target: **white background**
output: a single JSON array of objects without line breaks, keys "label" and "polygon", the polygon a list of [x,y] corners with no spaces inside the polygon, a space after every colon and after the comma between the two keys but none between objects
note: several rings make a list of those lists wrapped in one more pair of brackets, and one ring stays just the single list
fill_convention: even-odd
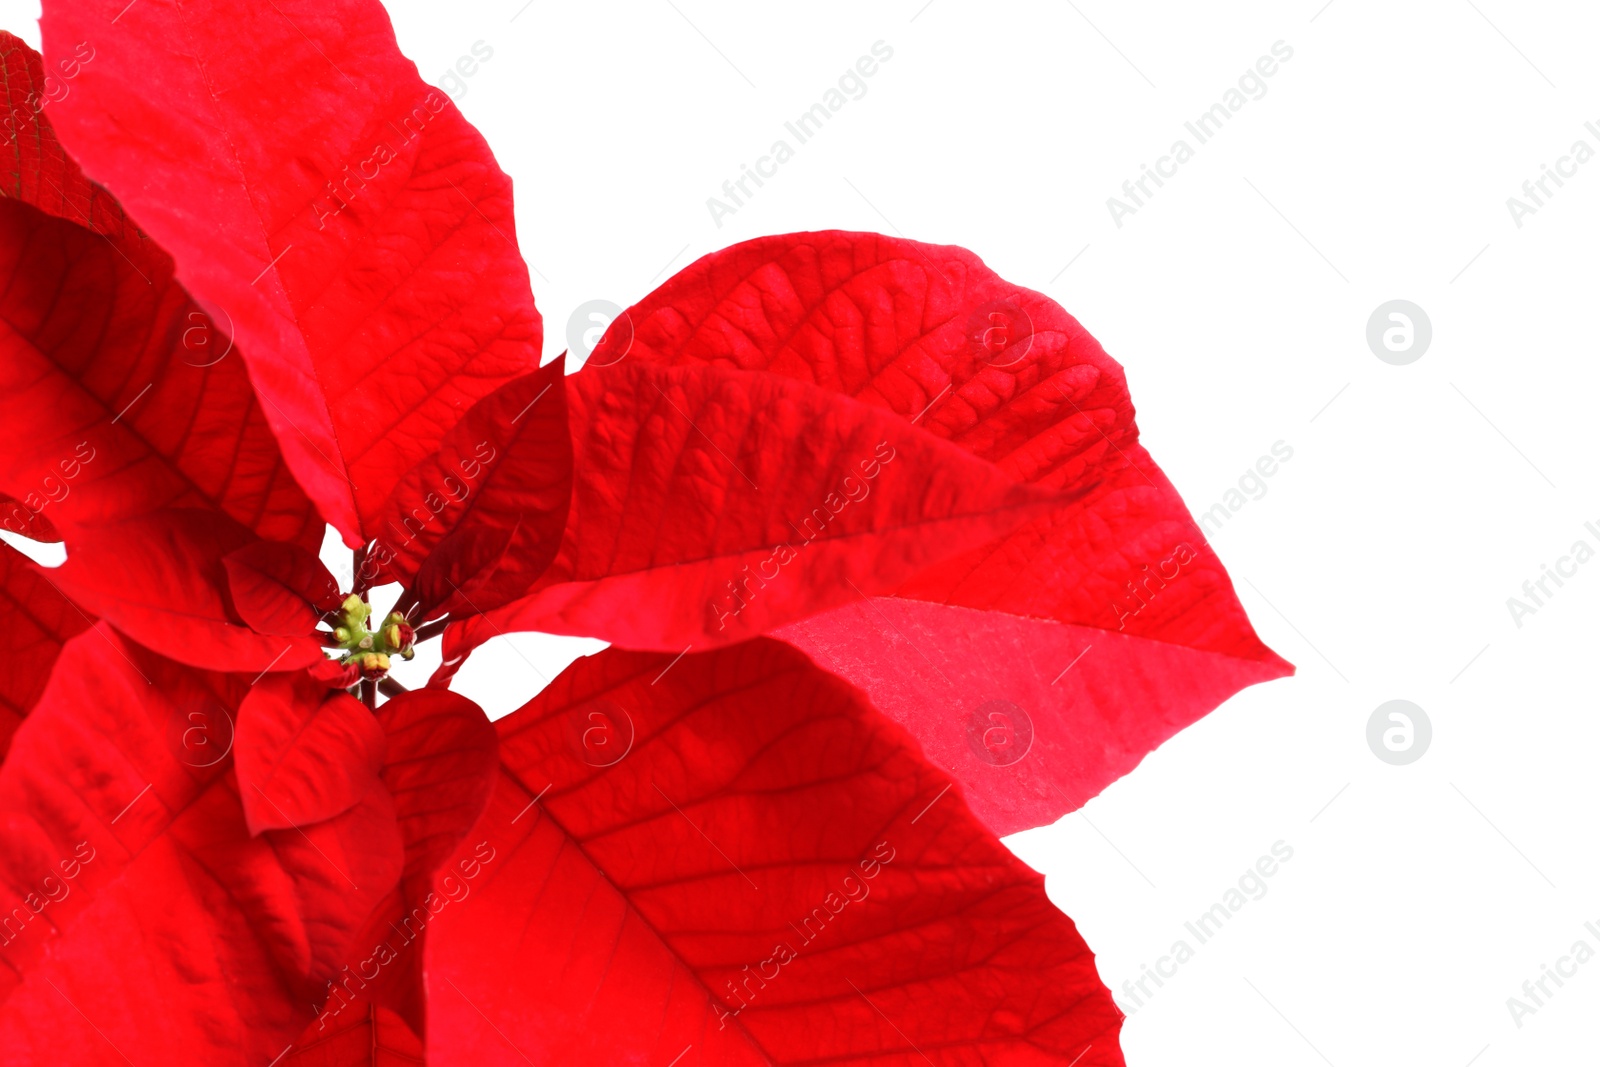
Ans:
[{"label": "white background", "polygon": [[[1516,626],[1505,603],[1581,538],[1600,550],[1600,494],[1595,490],[1595,246],[1600,160],[1588,163],[1518,228],[1505,202],[1581,138],[1600,151],[1600,76],[1592,59],[1600,15],[1582,5],[1477,0],[1212,3],[733,3],[675,0],[600,5],[531,0],[391,3],[402,46],[484,132],[516,182],[518,227],[554,356],[577,305],[601,297],[625,306],[701,254],[758,234],[825,228],[877,230],[972,248],[1006,278],[1056,297],[1127,367],[1145,441],[1197,514],[1217,502],[1280,439],[1295,455],[1213,538],[1262,637],[1300,667],[1297,677],[1248,690],[1175,739],[1078,814],[1009,840],[1080,926],[1129,1016],[1122,1040],[1131,1065],[1592,1064],[1600,1009],[1600,960],[1589,962],[1518,1028],[1505,1002],[1581,938],[1600,952],[1600,867],[1595,850],[1597,559]],[[705,202],[758,156],[880,39],[894,54],[812,142],[719,228]],[[461,681],[496,714],[516,707],[581,646],[530,635],[480,653]],[[1393,697],[1416,701],[1433,722],[1432,746],[1408,767],[1381,763],[1365,741],[1368,716]],[[1395,297],[1417,302],[1432,320],[1432,347],[1406,367],[1381,363],[1365,343],[1368,315]],[[1280,839],[1294,854],[1215,939],[1201,946],[1185,929]],[[1279,40],[1294,50],[1255,98],[1204,146],[1184,130]],[[1105,202],[1182,136],[1197,154],[1119,229]],[[1120,988],[1182,938],[1197,951],[1140,1009]],[[457,84],[442,76],[480,40],[494,55]],[[4,24],[37,42],[33,5],[7,2]]]}]

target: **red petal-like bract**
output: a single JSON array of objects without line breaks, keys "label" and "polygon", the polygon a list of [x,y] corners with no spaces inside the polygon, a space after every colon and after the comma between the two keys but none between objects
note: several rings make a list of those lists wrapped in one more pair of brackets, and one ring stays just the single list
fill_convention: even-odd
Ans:
[{"label": "red petal-like bract", "polygon": [[515,238],[510,184],[483,141],[444,93],[425,84],[399,50],[387,15],[377,0],[279,0],[266,4],[47,0],[41,21],[47,61],[68,56],[79,41],[104,42],[51,110],[61,138],[88,175],[115,193],[143,230],[174,256],[179,279],[205,306],[225,313],[288,463],[326,518],[357,546],[400,474],[434,450],[465,410],[500,384],[538,367],[542,331]]},{"label": "red petal-like bract", "polygon": [[[32,513],[63,528],[121,520],[167,506],[215,506],[261,535],[313,547],[320,543],[322,524],[287,469],[231,339],[174,280],[171,258],[130,224],[115,200],[88,182],[63,153],[40,103],[48,89],[38,56],[10,34],[0,33],[0,68],[5,84],[4,152],[13,158],[0,174],[5,200],[0,206],[0,335],[0,489]],[[87,64],[69,49],[52,67],[55,91],[76,92],[77,79],[63,80],[63,71],[84,72],[106,57],[87,47]]]},{"label": "red petal-like bract", "polygon": [[572,463],[562,357],[537,371],[512,381],[477,403],[444,438],[438,451],[421,461],[397,484],[380,513],[375,543],[366,552],[377,585],[391,579],[406,583],[418,601],[417,619],[442,611],[475,613],[498,607],[522,595],[545,570],[559,547],[571,497]]},{"label": "red petal-like bract", "polygon": [[355,806],[377,786],[385,752],[385,731],[368,709],[344,691],[331,691],[304,672],[269,675],[256,682],[240,704],[234,755],[245,818],[252,833],[307,825],[329,819]]},{"label": "red petal-like bract", "polygon": [[998,843],[903,731],[877,714],[857,691],[778,641],[759,639],[729,648],[684,656],[611,650],[578,662],[522,710],[500,722],[502,784],[469,841],[482,868],[464,899],[441,908],[428,943],[428,1060],[432,1067],[599,1063],[704,1064],[1122,1064],[1117,1039],[1121,1019],[1075,926],[1048,902],[1041,879]]},{"label": "red petal-like bract", "polygon": [[329,1001],[319,1022],[331,1029],[333,1020],[359,1013],[352,996],[395,1010],[419,1035],[425,1027],[426,1006],[422,972],[426,939],[435,913],[470,890],[460,861],[443,866],[484,811],[498,772],[497,733],[477,704],[448,690],[426,689],[400,694],[378,708],[378,719],[386,732],[388,758],[381,777],[393,799],[405,850],[405,872],[396,890],[377,907],[356,943],[365,950],[356,976],[365,975],[365,986],[358,984]]},{"label": "red petal-like bract", "polygon": [[62,654],[74,667],[56,671],[33,713],[18,731],[0,776],[0,1045],[7,1063],[94,1067],[116,1062],[256,1067],[272,1062],[312,1019],[311,1005],[344,965],[351,934],[400,874],[401,850],[390,801],[381,786],[336,820],[250,837],[229,763],[188,736],[197,729],[221,741],[244,682],[194,671],[150,654],[101,625],[70,640]]},{"label": "red petal-like bract", "polygon": [[481,708],[467,698],[446,690],[425,689],[401,694],[382,704],[377,716],[387,736],[388,755],[381,777],[393,798],[406,850],[406,865],[401,887],[411,901],[421,899],[429,891],[433,873],[451,854],[477,820],[488,801],[498,763],[498,736]]},{"label": "red petal-like bract", "polygon": [[953,551],[982,544],[1043,508],[1052,496],[1016,482],[998,468],[879,409],[787,378],[720,367],[671,368],[626,361],[616,367],[586,369],[568,378],[575,456],[573,501],[560,554],[527,598],[446,632],[446,668],[490,635],[521,629],[594,636],[628,647],[675,651],[728,644],[899,584],[927,564]]},{"label": "red petal-like bract", "polygon": [[222,561],[227,575],[229,595],[237,615],[256,632],[284,636],[306,636],[312,632],[321,616],[338,608],[344,599],[336,580],[317,556],[294,545],[272,541],[257,541],[228,554]]},{"label": "red petal-like bract", "polygon": [[71,542],[68,560],[55,573],[55,581],[72,599],[147,647],[192,666],[243,671],[291,670],[316,665],[325,659],[320,642],[309,635],[281,636],[258,633],[237,622],[230,610],[224,557],[252,541],[249,533],[215,511],[173,508],[111,525],[87,528]]},{"label": "red petal-like bract", "polygon": [[762,238],[707,256],[678,274],[612,326],[589,360],[610,375],[638,363],[783,376],[893,413],[928,436],[948,441],[1020,482],[1056,491],[1065,502],[991,543],[955,555],[898,584],[893,597],[874,597],[798,623],[778,633],[866,690],[876,706],[912,730],[931,758],[960,780],[975,811],[999,834],[1043,824],[1079,806],[1134,766],[1149,751],[1246,685],[1282,676],[1292,669],[1257,639],[1220,563],[1174,489],[1140,445],[1124,373],[1078,322],[1049,298],[1003,281],[966,250],[859,233],[823,232]]},{"label": "red petal-like bract", "polygon": [[40,696],[64,643],[93,622],[68,600],[23,554],[0,542],[0,646],[5,649],[6,666],[0,673],[0,762],[3,762],[12,735]]}]

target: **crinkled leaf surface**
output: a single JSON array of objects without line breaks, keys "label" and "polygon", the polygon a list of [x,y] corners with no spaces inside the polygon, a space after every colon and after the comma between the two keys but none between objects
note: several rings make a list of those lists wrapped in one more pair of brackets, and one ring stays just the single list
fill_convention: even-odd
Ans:
[{"label": "crinkled leaf surface", "polygon": [[0,672],[0,762],[3,762],[12,734],[40,696],[65,642],[88,627],[93,621],[69,601],[25,556],[5,543],[0,543],[0,644],[6,651],[6,668]]},{"label": "crinkled leaf surface", "polygon": [[98,52],[87,39],[72,43],[46,70],[42,57],[17,36],[0,29],[0,94],[5,100],[5,114],[0,119],[0,138],[9,166],[0,170],[0,190],[10,197],[33,205],[50,214],[75,221],[98,233],[122,233],[129,225],[116,202],[89,182],[62,149],[44,110],[72,91],[71,81],[81,72],[85,62],[92,63]]},{"label": "crinkled leaf surface", "polygon": [[1024,483],[1058,492],[1062,503],[987,544],[953,554],[875,598],[801,621],[780,634],[865,689],[877,706],[913,731],[931,757],[961,781],[975,810],[999,834],[1047,823],[1096,794],[1160,743],[1244,686],[1285,675],[1291,668],[1257,639],[1220,563],[1174,489],[1140,445],[1124,372],[1076,320],[1050,298],[1004,281],[964,250],[860,233],[822,232],[760,238],[705,257],[668,281],[612,326],[589,360],[611,375],[634,363],[766,373],[803,382],[891,413]]},{"label": "crinkled leaf surface", "polygon": [[323,527],[286,466],[231,339],[174,280],[171,258],[129,223],[115,199],[85,180],[75,164],[63,154],[45,111],[27,104],[28,94],[44,92],[38,56],[9,34],[0,34],[0,54],[10,110],[4,120],[11,165],[0,177],[9,198],[0,203],[0,441],[0,489],[42,518],[64,527],[120,520],[166,506],[215,506],[262,535],[316,547]]},{"label": "crinkled leaf surface", "polygon": [[252,685],[240,705],[234,753],[244,814],[251,832],[298,827],[327,820],[353,807],[376,788],[385,753],[385,731],[366,707],[343,691],[329,689],[303,672],[268,674]]},{"label": "crinkled leaf surface", "polygon": [[958,549],[984,543],[1048,505],[1052,494],[1020,484],[992,465],[918,429],[891,413],[788,378],[721,367],[669,367],[626,360],[614,367],[585,369],[567,379],[575,448],[574,495],[561,552],[531,593],[514,604],[451,628],[445,643],[446,670],[474,645],[500,632],[524,629],[599,637],[628,647],[678,651],[730,643],[895,586],[933,560]]},{"label": "crinkled leaf surface", "polygon": [[433,1066],[607,1062],[669,1063],[689,1050],[696,1064],[905,1063],[1122,1064],[1117,1037],[1121,1019],[1076,928],[1046,898],[1042,879],[998,843],[903,731],[871,709],[859,692],[778,641],[760,640],[685,657],[609,650],[578,662],[522,710],[499,722],[502,782],[469,842],[485,841],[492,851],[468,897],[438,914],[428,942],[428,1059]]},{"label": "crinkled leaf surface", "polygon": [[560,545],[572,490],[572,454],[567,422],[564,359],[559,358],[538,371],[512,381],[478,402],[441,442],[439,450],[422,460],[398,483],[380,513],[376,540],[366,555],[375,562],[376,582],[399,580],[414,590],[420,611],[410,617],[422,619],[435,612],[479,612],[498,607],[523,594],[545,570]]},{"label": "crinkled leaf surface", "polygon": [[268,4],[49,0],[40,19],[47,61],[55,61],[79,42],[114,34],[50,111],[63,142],[91,178],[107,187],[176,262],[178,279],[207,307],[225,313],[288,464],[327,519],[356,547],[399,476],[431,451],[473,402],[538,364],[542,330],[515,237],[510,184],[483,141],[444,93],[425,84],[397,46],[389,19],[378,0],[281,0]]},{"label": "crinkled leaf surface", "polygon": [[200,1064],[249,1067],[270,1063],[312,1019],[311,1003],[346,962],[350,935],[401,873],[401,850],[391,805],[381,787],[334,821],[250,837],[229,763],[188,737],[191,730],[222,738],[244,683],[195,671],[143,651],[101,624],[69,641],[63,653],[75,669],[56,671],[0,771],[0,912],[13,920],[0,953],[0,1043],[8,1062],[100,1067],[112,1062]]}]

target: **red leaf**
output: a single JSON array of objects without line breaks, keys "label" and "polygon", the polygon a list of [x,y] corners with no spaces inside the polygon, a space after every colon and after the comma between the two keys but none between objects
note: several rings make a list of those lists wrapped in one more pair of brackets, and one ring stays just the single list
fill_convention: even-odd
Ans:
[{"label": "red leaf", "polygon": [[271,829],[287,829],[324,821],[352,808],[376,787],[385,752],[384,730],[367,708],[344,691],[330,691],[305,673],[269,675],[253,685],[240,705],[235,755],[244,814],[252,835]]},{"label": "red leaf", "polygon": [[[439,871],[485,809],[498,769],[497,736],[480,707],[455,692],[429,689],[400,694],[379,707],[378,718],[387,734],[388,758],[381,776],[394,801],[405,850],[405,872],[395,892],[378,906],[356,944],[371,948],[381,943],[393,946],[394,957],[379,965],[378,976],[360,993],[368,1000],[395,1009],[418,1034],[424,1030],[426,1007],[422,980],[423,946],[436,907],[462,895],[464,870],[458,863]],[[329,1003],[323,1023],[351,1012],[342,997]]]},{"label": "red leaf", "polygon": [[67,562],[54,572],[56,583],[73,599],[143,645],[189,665],[236,671],[292,670],[318,664],[325,658],[320,643],[309,636],[289,637],[260,634],[235,623],[225,595],[227,580],[222,558],[251,541],[249,533],[216,512],[174,508],[111,525],[87,529],[72,542]]},{"label": "red leaf", "polygon": [[430,888],[433,872],[452,854],[487,805],[498,762],[497,734],[482,710],[469,699],[448,690],[424,690],[402,693],[381,705],[377,715],[387,737],[388,757],[382,771],[382,780],[393,798],[406,848],[406,866],[402,887],[410,900],[420,899]]},{"label": "red leaf", "polygon": [[443,93],[426,85],[397,47],[387,15],[377,0],[286,0],[264,5],[225,2],[199,7],[117,0],[49,0],[41,20],[46,54],[52,61],[80,40],[101,37],[115,18],[117,43],[104,47],[50,111],[63,141],[91,177],[115,193],[148,233],[174,256],[183,285],[207,306],[226,310],[289,467],[350,545],[359,545],[399,475],[433,451],[464,411],[499,385],[538,366],[542,335],[524,264],[515,244],[510,184],[481,138]]},{"label": "red leaf", "polygon": [[47,213],[79,223],[96,232],[121,234],[129,227],[116,201],[94,187],[63,151],[43,110],[72,91],[72,81],[98,53],[87,39],[66,47],[47,71],[39,54],[10,32],[0,31],[0,94],[5,106],[0,132],[11,166],[0,169],[0,190],[7,196],[35,206]]},{"label": "red leaf", "polygon": [[84,63],[70,48],[52,64],[52,82],[43,78],[39,57],[10,35],[0,34],[0,59],[9,105],[3,131],[16,168],[0,175],[8,199],[0,210],[0,319],[8,328],[0,339],[0,487],[42,520],[52,517],[64,525],[111,522],[167,506],[215,505],[264,536],[316,547],[323,529],[310,502],[289,474],[227,331],[219,329],[173,278],[172,260],[130,224],[115,200],[89,183],[61,150],[49,121],[27,98],[65,100],[101,54]]},{"label": "red leaf", "polygon": [[231,601],[241,619],[259,633],[283,636],[306,636],[312,632],[322,615],[338,608],[343,600],[337,581],[317,557],[297,546],[274,541],[257,541],[233,552],[223,558]]},{"label": "red leaf", "polygon": [[670,368],[626,362],[616,367],[585,370],[567,379],[575,441],[574,498],[561,553],[527,598],[498,611],[450,628],[445,645],[446,671],[472,647],[496,633],[524,629],[599,637],[625,646],[675,651],[730,643],[894,586],[942,555],[987,541],[1045,506],[1051,496],[1017,483],[993,466],[876,408],[792,380],[717,367]]},{"label": "red leaf", "polygon": [[0,913],[8,917],[0,947],[0,1044],[10,1062],[101,1067],[108,1062],[185,1063],[256,1067],[270,1062],[311,1020],[310,1002],[347,962],[349,936],[401,871],[399,842],[387,796],[378,788],[353,810],[327,823],[250,838],[228,763],[191,743],[190,731],[223,731],[243,683],[180,667],[127,643],[102,625],[71,640],[63,652],[77,667],[55,673],[0,771]]},{"label": "red leaf", "polygon": [[905,1063],[921,1062],[1122,1064],[1116,1041],[1121,1019],[1074,924],[1049,904],[1041,879],[992,838],[902,731],[875,713],[858,692],[776,641],[760,640],[684,658],[610,650],[578,662],[524,709],[500,722],[502,783],[470,840],[483,866],[469,897],[439,913],[428,943],[428,1058],[432,1066],[612,1062],[670,1063],[691,1047],[694,1064]]},{"label": "red leaf", "polygon": [[0,647],[5,648],[7,667],[0,675],[0,763],[3,763],[12,734],[40,697],[64,642],[88,627],[92,622],[40,573],[23,554],[0,542]]},{"label": "red leaf", "polygon": [[0,203],[0,320],[8,327],[0,339],[0,476],[6,493],[65,527],[115,521],[167,506],[217,506],[263,535],[315,546],[322,530],[312,508],[287,471],[236,354],[204,367],[211,356],[186,346],[200,335],[223,344],[210,321],[171,278],[170,262],[141,239],[104,237],[16,202]]},{"label": "red leaf", "polygon": [[670,280],[615,323],[589,360],[615,373],[633,362],[733,369],[797,379],[896,414],[1024,482],[1059,492],[1062,503],[991,543],[952,555],[879,597],[798,622],[780,634],[866,690],[875,704],[914,733],[930,756],[963,783],[975,811],[999,834],[1049,822],[1093,796],[1167,738],[1244,686],[1282,676],[1293,669],[1258,641],[1222,567],[1173,488],[1140,445],[1124,373],[1082,326],[1048,297],[1005,282],[966,250],[864,234],[825,232],[763,238],[705,257]]},{"label": "red leaf", "polygon": [[[4,190],[19,200],[0,209],[0,278],[6,279],[0,317],[12,328],[0,346],[0,425],[5,428],[0,475],[10,493],[38,513],[48,506],[64,520],[106,522],[170,504],[213,503],[265,536],[317,545],[322,531],[313,508],[287,471],[239,359],[226,357],[233,342],[173,280],[171,259],[130,224],[115,200],[89,183],[61,150],[49,121],[26,98],[46,99],[77,84],[63,73],[87,69],[76,45],[52,65],[56,85],[48,88],[37,56],[9,34],[0,35],[0,54],[10,106],[5,132],[16,160]],[[44,218],[25,204],[57,217]]]},{"label": "red leaf", "polygon": [[478,612],[498,607],[522,595],[541,576],[558,549],[571,497],[572,457],[567,420],[563,357],[533,373],[511,381],[477,403],[445,437],[438,451],[422,460],[398,483],[381,510],[376,542],[366,553],[373,566],[362,575],[368,585],[398,580],[411,588],[422,610],[411,617],[419,619],[442,610]]},{"label": "red leaf", "polygon": [[293,1049],[281,1061],[282,1067],[407,1067],[423,1064],[423,1050],[420,1040],[396,1013],[367,1003],[362,1011],[352,1011],[335,1021],[320,1020],[309,1027],[294,1044]]},{"label": "red leaf", "polygon": [[[1158,495],[1118,477],[1089,506],[1120,507],[1106,499],[1126,492],[1129,510],[1146,512],[1105,542],[1064,515],[1062,528],[1039,520],[988,555],[957,557],[943,571],[953,577],[962,563],[971,568],[940,598],[914,585],[895,597],[877,598],[796,623],[776,632],[866,691],[881,710],[914,733],[928,757],[960,781],[973,810],[998,835],[1049,823],[1077,808],[1136,766],[1146,754],[1247,686],[1281,677],[1293,669],[1256,641],[1219,561],[1201,541],[1188,541],[1175,520],[1163,521],[1149,514],[1150,498],[1178,500],[1170,488]],[[1165,637],[1115,629],[1117,592],[1105,576],[1121,561],[1144,561],[1182,576],[1149,604],[1163,613]],[[1031,617],[1028,607],[1047,608],[1035,593],[1049,589],[1058,596],[1052,618]],[[1023,564],[1027,534],[1038,538],[1038,556]],[[1143,581],[1144,573],[1125,562],[1121,574]],[[1166,488],[1165,479],[1151,466],[1151,479]],[[1178,569],[1174,552],[1185,554],[1188,562]],[[1124,590],[1122,603],[1138,605]]]}]

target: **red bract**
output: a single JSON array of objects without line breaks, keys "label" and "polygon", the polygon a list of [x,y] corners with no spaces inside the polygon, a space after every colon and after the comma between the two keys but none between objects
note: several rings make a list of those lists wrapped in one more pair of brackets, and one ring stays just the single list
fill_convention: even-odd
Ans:
[{"label": "red bract", "polygon": [[[353,637],[343,650],[364,660],[338,672],[327,666],[315,625],[342,601],[335,580],[309,552],[321,539],[311,503],[288,473],[231,335],[223,337],[174,278],[171,258],[126,220],[118,203],[87,181],[62,151],[36,94],[48,91],[39,59],[9,35],[0,44],[11,90],[11,139],[22,151],[14,190],[31,201],[0,203],[0,273],[10,280],[0,301],[0,317],[9,327],[0,347],[0,487],[12,498],[7,519],[15,533],[63,532],[71,560],[53,580],[83,607],[152,649],[194,666],[257,673],[315,667],[319,678],[336,686],[383,674],[383,654],[409,645],[410,637],[369,652]],[[378,576],[412,582],[420,569],[427,582],[403,606],[420,619],[466,575],[508,599],[522,594],[554,551],[566,513],[571,461],[558,363],[511,379],[434,439],[441,448],[380,448],[394,492],[383,508],[391,520],[368,556],[358,587]],[[499,311],[503,318],[534,313],[524,291]],[[74,67],[72,95],[85,95],[86,61]],[[460,596],[449,607],[461,618],[475,610]],[[386,564],[399,555],[410,567]]]},{"label": "red bract", "polygon": [[[599,636],[625,645],[674,651],[730,643],[894,586],[949,552],[982,544],[1048,505],[1051,496],[1022,486],[987,464],[876,409],[774,376],[729,372],[722,368],[667,368],[628,361],[614,368],[582,370],[567,382],[576,457],[573,502],[560,554],[526,598],[453,630],[445,646],[451,662],[491,635],[520,628]],[[756,593],[758,575],[780,575]]]},{"label": "red bract", "polygon": [[[378,717],[387,738],[388,761],[381,776],[394,801],[399,828],[405,845],[405,866],[399,883],[374,911],[353,944],[362,949],[354,973],[336,984],[311,1035],[325,1032],[336,1021],[361,1012],[351,1004],[379,1003],[399,1013],[414,1032],[423,1032],[427,1010],[423,979],[424,950],[436,915],[463,892],[465,874],[476,869],[473,859],[452,859],[452,854],[483,813],[496,780],[498,762],[496,733],[479,707],[457,694],[439,689],[404,693],[380,707]],[[373,951],[379,943],[391,948],[389,957]],[[376,975],[363,963],[380,959]]]},{"label": "red bract", "polygon": [[268,829],[283,829],[324,821],[352,808],[377,785],[385,753],[384,729],[366,708],[343,692],[329,692],[306,675],[272,675],[253,685],[239,706],[236,766],[245,818],[253,834]]},{"label": "red bract", "polygon": [[63,141],[91,178],[108,188],[175,261],[184,288],[228,322],[290,469],[351,547],[379,535],[374,519],[401,473],[432,452],[466,409],[504,382],[538,368],[542,332],[515,235],[509,183],[481,138],[443,93],[425,84],[396,46],[387,14],[371,0],[284,0],[263,6],[50,0],[40,21],[48,55],[66,55],[79,41],[104,42],[51,112]]},{"label": "red bract", "polygon": [[905,733],[875,712],[859,693],[779,642],[759,639],[724,650],[683,656],[607,651],[576,664],[523,709],[498,723],[502,784],[468,841],[486,841],[492,854],[469,897],[441,912],[428,947],[428,1058],[432,1064],[669,1063],[690,1047],[701,1064],[936,1062],[1121,1064],[1115,1037],[1122,1021],[1076,928],[1047,901],[1042,880],[993,839]]},{"label": "red bract", "polygon": [[477,404],[442,440],[437,451],[419,461],[394,488],[380,512],[370,569],[359,576],[359,587],[397,580],[414,589],[415,618],[448,612],[468,615],[493,608],[519,595],[540,577],[558,548],[570,498],[572,461],[563,383],[564,359],[558,359],[536,372],[511,381]]},{"label": "red bract", "polygon": [[[1120,1064],[1118,1013],[1077,930],[994,835],[1069,811],[1238,688],[1289,669],[1255,638],[1220,565],[1139,443],[1122,371],[1061,307],[993,276],[971,253],[859,233],[766,237],[699,260],[616,323],[580,373],[539,361],[541,326],[515,240],[509,181],[451,102],[419,81],[376,1],[179,4],[169,0],[46,0],[47,62],[0,34],[7,168],[0,190],[0,520],[13,534],[64,542],[67,563],[51,572],[0,544],[0,632],[15,666],[0,685],[0,1038],[8,1063],[339,1067],[396,1063]],[[576,664],[498,728],[447,683],[473,647],[510,628],[596,636],[623,646]],[[442,630],[446,662],[427,688],[407,692],[387,672]],[[356,551],[347,590],[319,559],[325,518]],[[373,613],[369,593],[398,583],[395,611]]]},{"label": "red bract", "polygon": [[[447,634],[447,664],[496,632],[520,628],[590,634],[635,647],[674,649],[774,631],[863,688],[965,786],[974,810],[999,834],[1046,823],[1084,803],[1163,741],[1246,685],[1282,676],[1292,669],[1257,640],[1220,564],[1169,482],[1139,444],[1124,374],[1084,329],[1053,300],[999,279],[969,252],[875,235],[828,232],[762,238],[702,258],[615,322],[571,385],[580,461],[565,547],[549,575],[525,600]],[[780,426],[816,409],[869,420],[907,458],[839,482],[795,478],[776,449],[739,448],[739,434],[679,478],[675,441],[637,460],[614,442],[671,422],[661,385],[683,381],[747,398],[785,390],[792,400],[767,418]],[[925,479],[930,471],[953,473],[969,486],[1032,488],[1047,506],[956,536],[864,547],[849,524],[877,501],[930,521]],[[762,467],[777,521],[753,533],[763,550],[723,559],[666,535],[682,517],[725,540],[734,516],[756,513],[729,467]],[[699,438],[678,406],[684,445],[714,440],[725,417],[691,409]],[[669,498],[671,527],[658,538],[643,534]],[[841,571],[848,589],[826,584]]]},{"label": "red bract", "polygon": [[311,504],[288,472],[238,355],[228,356],[229,338],[174,279],[172,259],[128,221],[116,201],[89,183],[59,145],[41,105],[66,70],[83,70],[78,58],[58,60],[49,84],[38,58],[10,34],[0,34],[0,57],[6,90],[5,141],[15,165],[4,176],[7,199],[0,203],[0,316],[6,326],[0,345],[0,489],[12,499],[0,519],[11,532],[30,534],[30,518],[54,530],[131,518],[168,506],[212,506],[264,536],[316,547],[323,528]]}]

